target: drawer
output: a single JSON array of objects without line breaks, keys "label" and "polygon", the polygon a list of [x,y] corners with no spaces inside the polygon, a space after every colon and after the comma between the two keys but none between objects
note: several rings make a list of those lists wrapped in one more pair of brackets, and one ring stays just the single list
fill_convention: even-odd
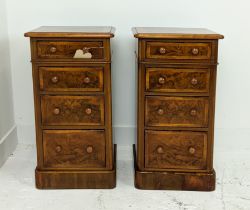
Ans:
[{"label": "drawer", "polygon": [[179,59],[190,60],[209,60],[211,57],[211,43],[207,42],[208,43],[200,43],[172,42],[167,42],[147,41],[146,44],[146,58],[151,59],[174,59],[181,60]]},{"label": "drawer", "polygon": [[154,131],[147,130],[145,133],[145,167],[149,168],[174,169],[205,169],[206,165],[207,155],[207,133],[203,132],[198,132],[176,131],[177,132],[169,131]]},{"label": "drawer", "polygon": [[159,92],[190,92],[209,93],[209,84],[210,74],[209,69],[204,69],[176,68],[166,68],[150,67],[146,69],[146,91]]},{"label": "drawer", "polygon": [[105,58],[104,53],[105,55],[103,41],[37,41],[37,57],[40,59],[73,59],[77,60],[92,59],[103,59]]},{"label": "drawer", "polygon": [[40,87],[41,90],[50,91],[103,91],[103,67],[39,67]]},{"label": "drawer", "polygon": [[97,131],[97,130],[44,130],[43,133],[43,142],[44,162],[44,166],[50,168],[101,168],[105,167],[105,132],[101,130]]},{"label": "drawer", "polygon": [[146,126],[167,126],[188,127],[208,127],[208,98],[202,97],[176,97],[154,96],[150,96],[146,97],[145,108],[145,120]]},{"label": "drawer", "polygon": [[43,125],[104,125],[104,100],[103,96],[41,96],[42,116],[42,121]]}]

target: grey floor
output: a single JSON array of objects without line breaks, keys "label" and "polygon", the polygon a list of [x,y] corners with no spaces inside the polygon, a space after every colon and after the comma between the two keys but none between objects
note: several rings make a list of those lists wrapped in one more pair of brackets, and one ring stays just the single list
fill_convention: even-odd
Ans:
[{"label": "grey floor", "polygon": [[29,145],[19,144],[16,150],[0,170],[0,210],[27,210],[31,209],[38,210],[79,210],[145,210],[149,209],[156,210],[173,210],[177,209],[184,210],[191,210],[195,209],[200,210],[218,210],[222,209],[231,210],[238,210],[243,209],[250,210],[250,167],[249,150],[244,150],[235,152],[221,151],[216,156],[215,167],[217,174],[217,187],[215,192],[194,192],[172,191],[144,191],[135,189],[133,185],[133,181],[132,152],[130,147],[118,147],[118,162],[117,187],[112,190],[37,190],[34,185],[34,171],[36,160],[34,145]]}]

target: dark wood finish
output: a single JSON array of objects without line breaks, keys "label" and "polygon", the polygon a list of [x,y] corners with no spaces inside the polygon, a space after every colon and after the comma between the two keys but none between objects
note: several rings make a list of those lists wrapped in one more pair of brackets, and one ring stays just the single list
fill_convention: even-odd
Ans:
[{"label": "dark wood finish", "polygon": [[39,68],[40,88],[41,90],[50,91],[90,91],[88,92],[98,91],[103,92],[103,68],[101,67],[46,67]]},{"label": "dark wood finish", "polygon": [[214,32],[204,29],[167,28],[139,27],[140,28],[133,28],[134,35],[137,39],[138,45],[136,49],[136,58],[138,70],[138,97],[137,142],[135,158],[135,187],[142,189],[160,189],[193,190],[210,191],[215,189],[215,173],[213,167],[214,115],[218,45],[218,39],[222,39],[223,36]]},{"label": "dark wood finish", "polygon": [[43,133],[44,160],[44,166],[47,168],[95,168],[105,168],[105,132],[100,130],[99,131],[89,130],[44,130]]},{"label": "dark wood finish", "polygon": [[174,68],[149,67],[147,68],[146,69],[146,91],[165,92],[202,92],[206,92],[206,94],[209,90],[209,78],[210,74],[208,69],[190,69],[186,68],[182,69]]},{"label": "dark wood finish", "polygon": [[110,170],[97,170],[99,171],[93,170],[84,171],[78,170],[56,170],[58,171],[52,170],[40,170],[36,169],[35,173],[36,181],[36,187],[39,189],[110,189],[115,188],[116,184],[116,143],[114,146],[114,167]]},{"label": "dark wood finish", "polygon": [[176,126],[183,127],[207,127],[208,123],[208,99],[199,97],[177,97],[155,96],[149,96],[145,98],[145,120],[146,126],[165,126],[178,127]]},{"label": "dark wood finish", "polygon": [[115,174],[114,151],[112,137],[111,100],[111,57],[110,38],[114,36],[114,28],[110,27],[42,27],[24,35],[30,37],[34,94],[36,125],[37,158],[36,181],[38,189],[85,188],[112,188],[116,186]]},{"label": "dark wood finish", "polygon": [[171,131],[157,131],[145,130],[145,167],[149,169],[157,168],[175,171],[177,169],[188,169],[186,170],[203,169],[206,167],[207,147],[207,134],[204,132]]},{"label": "dark wood finish", "polygon": [[101,96],[48,96],[46,95],[41,97],[42,115],[42,123],[45,125],[104,125],[104,98]]}]

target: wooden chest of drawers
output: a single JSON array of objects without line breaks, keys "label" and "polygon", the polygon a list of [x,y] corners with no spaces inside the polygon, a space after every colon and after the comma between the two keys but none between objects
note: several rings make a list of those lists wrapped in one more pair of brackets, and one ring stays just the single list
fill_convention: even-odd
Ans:
[{"label": "wooden chest of drawers", "polygon": [[114,28],[110,27],[41,27],[33,31],[26,33],[25,36],[30,37],[34,91],[35,109],[37,154],[36,183],[37,188],[114,188],[116,184],[116,165],[115,160],[116,146],[113,145],[112,136],[111,101],[111,59],[110,40],[114,35]]},{"label": "wooden chest of drawers", "polygon": [[211,191],[215,189],[215,172],[213,168],[213,149],[215,98],[218,40],[224,36],[205,29],[158,28],[133,28],[134,35],[137,39],[136,56],[138,71],[137,77],[138,83],[138,95],[137,144],[134,148],[135,168],[135,187],[142,189],[162,189]]}]

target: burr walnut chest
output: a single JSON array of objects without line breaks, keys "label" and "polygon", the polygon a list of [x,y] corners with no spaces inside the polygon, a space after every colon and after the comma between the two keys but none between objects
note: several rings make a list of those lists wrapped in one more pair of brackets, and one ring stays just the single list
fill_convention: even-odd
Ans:
[{"label": "burr walnut chest", "polygon": [[162,28],[138,27],[133,29],[134,37],[137,38],[136,51],[136,58],[138,69],[138,95],[137,144],[134,148],[135,168],[135,187],[142,189],[161,189],[190,190],[211,191],[215,189],[215,172],[213,168],[214,115],[215,111],[216,72],[217,62],[218,40],[223,38],[223,36],[209,30],[203,29],[171,28]]},{"label": "burr walnut chest", "polygon": [[24,35],[30,37],[34,93],[37,153],[36,184],[37,188],[114,188],[116,184],[115,147],[112,142],[111,103],[111,65],[110,40],[114,35],[114,27],[41,27]]}]

